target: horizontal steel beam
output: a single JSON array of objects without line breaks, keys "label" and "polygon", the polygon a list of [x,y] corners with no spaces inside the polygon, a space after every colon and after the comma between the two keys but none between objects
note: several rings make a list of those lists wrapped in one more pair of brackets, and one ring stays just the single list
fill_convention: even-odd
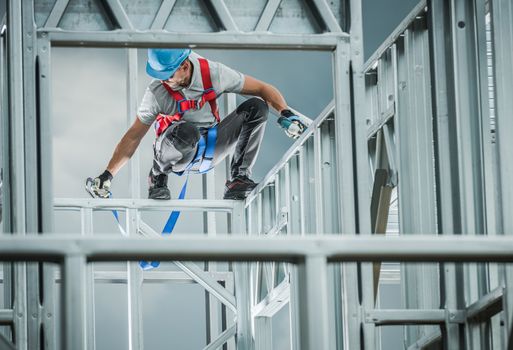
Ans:
[{"label": "horizontal steel beam", "polygon": [[165,238],[112,238],[108,237],[94,238],[90,237],[74,238],[64,235],[41,236],[29,235],[27,236],[10,236],[0,237],[0,258],[4,261],[54,261],[61,262],[65,257],[81,255],[86,257],[88,261],[160,260],[259,261],[280,261],[296,263],[304,263],[306,257],[323,256],[330,262],[357,261],[404,261],[427,262],[449,261],[456,262],[513,262],[513,243],[509,237],[499,236],[465,236],[406,235],[395,237],[329,235],[305,237],[289,236],[267,237],[185,237],[177,236]]},{"label": "horizontal steel beam", "polygon": [[[148,271],[145,271],[143,275],[143,281],[146,283],[169,283],[167,282],[194,284],[197,283],[195,280],[183,271],[165,271],[152,270]],[[101,270],[98,269],[98,265],[96,265],[94,272],[94,280],[98,283],[102,283],[127,284],[127,271]],[[224,272],[218,271],[209,271],[208,274],[215,280],[219,282],[228,282],[227,285],[233,281],[233,272],[228,271]],[[57,284],[61,282],[61,276],[60,271],[56,270],[54,276],[54,280]],[[3,273],[0,272],[0,284],[3,283]]]},{"label": "horizontal steel beam", "polygon": [[78,210],[82,208],[105,209],[131,209],[148,210],[169,211],[173,210],[190,211],[199,211],[203,212],[212,211],[219,211],[232,212],[236,204],[236,201],[230,200],[165,200],[137,199],[86,199],[64,198],[56,198],[54,201],[54,208],[58,210]]},{"label": "horizontal steel beam", "polygon": [[13,323],[14,315],[14,311],[11,309],[0,309],[0,325],[10,325]]},{"label": "horizontal steel beam", "polygon": [[[370,310],[365,312],[365,323],[373,323],[377,326],[402,325],[413,325],[417,324],[419,325],[440,324],[445,323],[447,319],[446,316],[447,311],[443,309],[434,309],[430,310],[422,309],[398,309],[396,310],[390,309],[384,310]],[[466,311],[454,311],[449,313],[453,316],[449,320],[456,323],[463,323],[465,319],[464,315]]]},{"label": "horizontal steel beam", "polygon": [[345,33],[301,34],[278,34],[258,32],[244,33],[221,32],[213,33],[181,33],[158,31],[131,31],[121,30],[98,32],[93,31],[87,32],[39,29],[37,37],[50,40],[53,46],[118,47],[128,48],[169,47],[188,47],[198,49],[216,48],[249,49],[263,49],[320,50],[333,51],[340,40],[349,41],[349,35]]},{"label": "horizontal steel beam", "polygon": [[[195,280],[183,271],[145,271],[143,275],[143,281],[146,283],[164,283],[172,281],[172,282],[187,283],[197,283]],[[112,283],[127,284],[127,271],[100,271],[94,270],[94,278],[96,282],[103,283]],[[233,279],[232,272],[209,272],[210,276],[217,281],[225,281]]]},{"label": "horizontal steel beam", "polygon": [[475,302],[467,307],[466,311],[467,313],[467,319],[472,322],[481,322],[489,320],[493,316],[502,311],[503,307],[503,299],[504,291],[503,287],[499,287],[485,295]]}]

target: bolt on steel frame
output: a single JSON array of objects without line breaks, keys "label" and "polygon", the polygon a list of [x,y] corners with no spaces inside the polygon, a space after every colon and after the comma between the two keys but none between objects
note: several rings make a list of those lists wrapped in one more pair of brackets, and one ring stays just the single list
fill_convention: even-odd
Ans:
[{"label": "bolt on steel frame", "polygon": [[[500,237],[478,240],[471,236],[509,234],[512,228],[513,184],[507,177],[513,166],[511,138],[507,136],[512,91],[513,6],[508,0],[422,1],[364,65],[363,60],[360,1],[336,1],[314,0],[297,3],[276,0],[243,2],[244,12],[235,1],[206,1],[199,4],[164,0],[152,11],[140,11],[147,3],[115,0],[71,2],[67,0],[12,2],[8,2],[7,31],[2,37],[2,101],[8,101],[7,108],[2,108],[2,155],[5,187],[4,230],[22,236],[30,232],[53,233],[53,211],[72,208],[81,212],[83,240],[2,239],[1,254],[6,260],[57,261],[64,265],[62,276],[64,320],[63,348],[94,348],[94,296],[91,290],[95,280],[119,278],[86,263],[104,260],[136,260],[145,256],[178,260],[246,260],[233,265],[233,276],[208,262],[208,272],[194,264],[176,261],[183,273],[159,277],[141,272],[134,261],[120,277],[128,283],[129,345],[132,350],[143,346],[139,284],[145,278],[193,279],[208,291],[207,349],[219,348],[235,335],[237,349],[272,348],[271,318],[288,302],[290,308],[291,346],[295,349],[380,349],[378,326],[406,324],[404,346],[416,349],[436,346],[452,349],[496,349],[512,347],[513,273],[508,265],[454,263],[464,261],[511,262],[511,240]],[[126,47],[128,58],[128,124],[136,111],[137,48],[159,46],[225,48],[328,50],[333,52],[334,100],[321,112],[310,129],[290,149],[245,202],[215,201],[213,186],[220,171],[203,177],[204,200],[171,201],[161,204],[139,199],[137,154],[131,162],[131,200],[92,200],[54,199],[52,191],[50,61],[53,46]],[[0,324],[12,325],[0,337],[7,344],[12,340],[18,348],[56,348],[58,341],[53,300],[58,273],[52,265],[35,262],[4,263],[4,284],[6,306],[0,310]],[[211,240],[158,242],[132,242],[135,234],[156,234],[139,216],[141,210],[168,210],[174,208],[204,212],[205,231]],[[375,309],[381,261],[450,262],[401,265],[404,310]],[[92,238],[92,210],[124,209],[128,238],[108,242]],[[392,189],[397,187],[401,233],[461,234],[438,245],[436,238],[395,237],[378,240],[363,236],[386,231]],[[230,238],[216,238],[215,211],[230,212],[229,232],[265,236],[274,243],[249,243]],[[495,107],[496,139],[493,143],[490,127],[485,15],[490,15],[490,53]],[[360,235],[362,246],[340,237],[333,240],[322,237],[324,233]],[[221,326],[229,320],[217,300],[236,314],[236,325]],[[189,6],[203,11],[201,16],[179,16]],[[201,32],[179,32],[174,22],[186,28],[199,27]],[[298,22],[292,14],[299,9],[308,22]],[[235,108],[233,96],[224,103],[227,110]],[[329,249],[330,242],[340,250],[337,254]],[[290,236],[277,241],[279,235]]]}]

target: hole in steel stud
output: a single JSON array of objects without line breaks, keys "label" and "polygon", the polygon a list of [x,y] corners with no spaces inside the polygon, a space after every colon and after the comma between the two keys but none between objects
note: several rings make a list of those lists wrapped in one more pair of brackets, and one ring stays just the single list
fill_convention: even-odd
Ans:
[{"label": "hole in steel stud", "polygon": [[465,22],[463,21],[459,21],[458,24],[459,29],[460,28],[464,28],[465,26]]}]

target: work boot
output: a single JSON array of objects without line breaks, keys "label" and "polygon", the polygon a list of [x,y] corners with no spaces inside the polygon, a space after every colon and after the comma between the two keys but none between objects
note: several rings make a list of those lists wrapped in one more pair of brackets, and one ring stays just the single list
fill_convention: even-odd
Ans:
[{"label": "work boot", "polygon": [[154,175],[151,170],[148,178],[149,188],[149,193],[148,198],[151,199],[164,200],[168,200],[171,198],[169,190],[167,186],[168,177],[166,174]]},{"label": "work boot", "polygon": [[232,181],[226,181],[224,195],[223,199],[228,199],[241,200],[245,199],[250,192],[258,185],[246,176],[239,176],[235,177]]}]

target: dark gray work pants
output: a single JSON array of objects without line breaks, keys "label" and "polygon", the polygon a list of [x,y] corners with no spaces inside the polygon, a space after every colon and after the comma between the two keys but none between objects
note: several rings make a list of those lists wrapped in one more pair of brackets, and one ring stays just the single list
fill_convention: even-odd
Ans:
[{"label": "dark gray work pants", "polygon": [[[263,137],[269,110],[266,102],[258,98],[250,98],[241,104],[231,113],[219,122],[213,165],[215,166],[221,162],[227,155],[233,154],[231,165],[231,177],[242,176],[251,176],[252,168],[256,160]],[[190,160],[180,161],[173,161],[171,166],[169,154],[176,154],[176,150],[171,148],[173,142],[157,142],[155,152],[153,171],[154,175],[166,173],[183,171],[188,164]],[[199,132],[205,133],[205,130]]]}]

